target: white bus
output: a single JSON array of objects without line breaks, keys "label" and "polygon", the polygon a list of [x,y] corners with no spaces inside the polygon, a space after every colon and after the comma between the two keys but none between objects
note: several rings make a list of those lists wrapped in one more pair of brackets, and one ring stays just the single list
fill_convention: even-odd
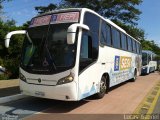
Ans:
[{"label": "white bus", "polygon": [[152,52],[153,51],[146,50],[142,50],[142,69],[141,73],[144,74],[149,74],[150,72],[154,72],[157,68],[157,61],[155,60],[156,56],[157,55]]},{"label": "white bus", "polygon": [[89,9],[83,8],[73,8],[71,9],[67,9],[57,10],[47,13],[38,16],[32,19],[29,28],[25,31],[15,31],[10,33],[6,36],[6,40],[5,44],[8,48],[11,36],[15,34],[26,34],[23,46],[21,61],[20,66],[20,89],[23,94],[33,96],[54,99],[69,101],[77,101],[92,95],[95,94],[97,98],[102,98],[105,94],[107,90],[111,87],[130,79],[135,80],[137,75],[141,75],[141,48],[140,42],[135,39],[129,35],[121,28],[109,20],[101,16],[95,12]]}]

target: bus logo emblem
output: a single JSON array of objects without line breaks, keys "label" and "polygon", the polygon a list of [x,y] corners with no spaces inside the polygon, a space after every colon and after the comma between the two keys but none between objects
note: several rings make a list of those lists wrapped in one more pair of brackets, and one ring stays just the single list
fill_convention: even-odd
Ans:
[{"label": "bus logo emblem", "polygon": [[46,59],[46,57],[43,63],[44,68],[45,67],[49,65]]},{"label": "bus logo emblem", "polygon": [[114,71],[119,71],[119,68],[120,56],[115,56],[114,69]]},{"label": "bus logo emblem", "polygon": [[40,84],[42,80],[39,78],[38,81]]}]

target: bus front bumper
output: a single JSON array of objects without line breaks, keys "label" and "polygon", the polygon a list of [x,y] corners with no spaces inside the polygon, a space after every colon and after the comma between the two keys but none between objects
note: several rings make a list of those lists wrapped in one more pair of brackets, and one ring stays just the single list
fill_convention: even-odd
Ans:
[{"label": "bus front bumper", "polygon": [[141,74],[147,74],[148,72],[148,67],[142,67],[141,72]]},{"label": "bus front bumper", "polygon": [[74,81],[70,83],[59,85],[53,86],[37,85],[33,84],[29,84],[21,80],[20,81],[20,89],[22,93],[22,94],[32,96],[43,98],[53,99],[67,101],[78,101],[77,89],[76,84]]}]

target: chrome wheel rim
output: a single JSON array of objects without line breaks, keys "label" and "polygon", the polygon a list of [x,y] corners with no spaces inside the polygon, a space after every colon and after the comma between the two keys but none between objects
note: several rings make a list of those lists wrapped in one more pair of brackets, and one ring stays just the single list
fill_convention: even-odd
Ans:
[{"label": "chrome wheel rim", "polygon": [[106,88],[106,83],[103,77],[100,84],[100,91],[101,93],[105,93],[106,91],[107,86]]}]

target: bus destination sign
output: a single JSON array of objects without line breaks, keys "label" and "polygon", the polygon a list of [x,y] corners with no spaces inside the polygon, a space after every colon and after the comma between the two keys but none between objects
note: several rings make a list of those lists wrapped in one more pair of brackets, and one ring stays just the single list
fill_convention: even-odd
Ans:
[{"label": "bus destination sign", "polygon": [[38,26],[47,25],[49,24],[51,19],[51,15],[49,15],[45,16],[39,17],[32,19],[30,27],[34,27]]},{"label": "bus destination sign", "polygon": [[67,13],[61,13],[50,15],[43,16],[34,18],[35,19],[32,19],[30,26],[30,27],[34,27],[46,25],[49,25],[51,21],[51,24],[66,23],[78,22],[79,18],[79,12],[69,12]]},{"label": "bus destination sign", "polygon": [[51,24],[64,23],[78,22],[79,18],[79,12],[69,12],[67,13],[61,13],[52,15],[51,22]]}]

